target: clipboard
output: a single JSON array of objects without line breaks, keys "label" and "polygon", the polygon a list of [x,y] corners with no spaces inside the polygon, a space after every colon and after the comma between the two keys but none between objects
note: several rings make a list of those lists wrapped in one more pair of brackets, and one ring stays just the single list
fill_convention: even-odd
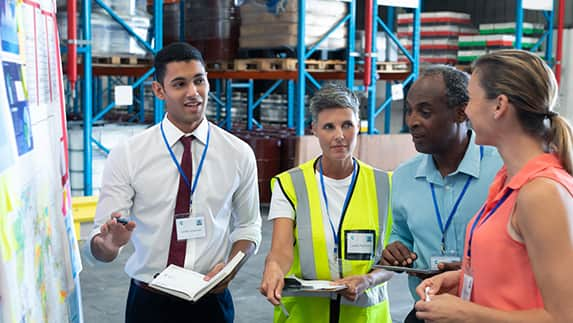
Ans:
[{"label": "clipboard", "polygon": [[373,265],[373,268],[380,269],[384,269],[389,271],[398,272],[402,272],[419,274],[430,275],[435,275],[439,273],[441,273],[441,271],[436,269],[422,268],[414,268],[401,266],[379,265]]}]

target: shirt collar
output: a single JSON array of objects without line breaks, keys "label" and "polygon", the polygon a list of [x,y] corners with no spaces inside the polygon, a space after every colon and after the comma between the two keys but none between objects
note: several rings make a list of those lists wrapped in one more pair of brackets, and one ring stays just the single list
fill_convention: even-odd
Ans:
[{"label": "shirt collar", "polygon": [[[557,156],[553,154],[548,153],[544,153],[532,159],[526,163],[523,167],[509,182],[507,186],[515,190],[519,189],[533,178],[536,174],[549,168],[563,168]],[[503,179],[505,180],[507,177],[507,170],[504,166],[502,170]]]},{"label": "shirt collar", "polygon": [[563,168],[558,158],[552,154],[546,153],[538,156],[527,162],[510,181],[510,182],[506,184],[507,174],[507,169],[505,165],[500,169],[489,189],[488,196],[486,200],[490,206],[499,201],[508,188],[515,190],[517,190],[530,181],[536,174],[549,168]]},{"label": "shirt collar", "polygon": [[[475,135],[470,129],[469,131],[470,140],[463,158],[455,171],[450,175],[454,175],[458,173],[462,173],[479,179],[481,159],[480,146],[475,144]],[[416,171],[415,178],[427,178],[428,181],[437,183],[441,182],[442,177],[437,168],[431,154],[423,154],[422,159]]]},{"label": "shirt collar", "polygon": [[195,130],[191,134],[187,134],[183,132],[178,128],[168,119],[166,114],[162,122],[166,138],[168,143],[171,147],[178,142],[181,137],[185,135],[194,135],[195,139],[199,140],[203,144],[205,145],[207,136],[208,128],[208,122],[206,118],[204,118]]}]

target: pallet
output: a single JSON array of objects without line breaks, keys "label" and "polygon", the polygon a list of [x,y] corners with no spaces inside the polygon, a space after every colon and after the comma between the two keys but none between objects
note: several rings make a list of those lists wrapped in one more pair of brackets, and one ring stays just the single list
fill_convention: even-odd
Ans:
[{"label": "pallet", "polygon": [[297,59],[289,58],[256,58],[254,59],[235,59],[234,63],[235,71],[296,71],[298,67],[298,63]]},{"label": "pallet", "polygon": [[377,72],[390,73],[402,73],[410,71],[410,66],[408,63],[404,62],[377,62],[376,65]]},{"label": "pallet", "polygon": [[235,69],[235,65],[233,61],[222,61],[218,62],[206,62],[206,67],[207,71],[234,71]]},{"label": "pallet", "polygon": [[104,57],[92,57],[92,62],[98,64],[124,65],[146,65],[151,63],[152,59],[144,57],[132,56],[108,56]]}]

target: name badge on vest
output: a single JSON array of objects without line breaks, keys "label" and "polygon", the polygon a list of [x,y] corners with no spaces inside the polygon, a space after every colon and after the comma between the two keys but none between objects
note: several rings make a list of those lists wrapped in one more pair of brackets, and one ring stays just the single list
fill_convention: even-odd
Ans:
[{"label": "name badge on vest", "polygon": [[206,233],[204,217],[200,216],[185,218],[176,219],[177,239],[180,240],[187,240],[191,239],[202,238],[206,236]]},{"label": "name badge on vest", "polygon": [[375,237],[376,235],[374,230],[346,230],[345,233],[345,259],[350,260],[369,260],[373,258],[375,245]]}]

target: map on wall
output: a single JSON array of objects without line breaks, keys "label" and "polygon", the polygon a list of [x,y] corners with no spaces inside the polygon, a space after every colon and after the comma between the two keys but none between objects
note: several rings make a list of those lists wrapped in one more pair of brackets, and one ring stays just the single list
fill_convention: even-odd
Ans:
[{"label": "map on wall", "polygon": [[[79,294],[79,275],[81,265],[71,212],[70,190],[67,160],[67,146],[65,112],[62,97],[63,88],[55,11],[53,0],[0,0],[0,223],[0,322],[59,322],[82,322]],[[46,95],[30,100],[30,95],[35,96],[33,88],[38,83]],[[37,32],[43,32],[42,37],[38,37]]]}]

